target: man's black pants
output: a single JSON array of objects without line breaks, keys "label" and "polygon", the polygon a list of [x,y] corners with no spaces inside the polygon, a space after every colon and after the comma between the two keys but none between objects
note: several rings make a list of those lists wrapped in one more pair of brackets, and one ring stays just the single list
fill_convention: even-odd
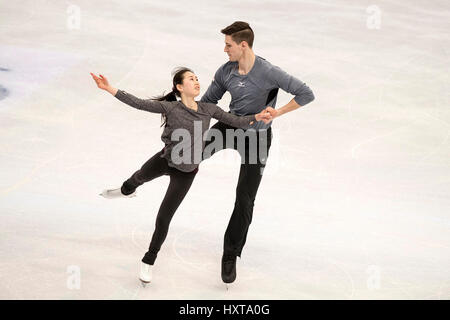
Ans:
[{"label": "man's black pants", "polygon": [[[254,203],[255,199],[262,177],[272,140],[272,131],[270,127],[266,130],[260,131],[256,131],[252,129],[242,130],[248,135],[254,134],[257,137],[253,140],[247,136],[245,138],[245,147],[241,148],[236,137],[231,141],[226,142],[227,138],[226,129],[241,130],[228,125],[218,121],[215,125],[210,128],[207,139],[211,141],[206,141],[203,159],[207,159],[216,152],[221,150],[220,147],[210,152],[206,148],[211,144],[215,142],[216,145],[215,139],[220,139],[220,135],[216,138],[211,132],[212,128],[218,130],[223,134],[221,136],[223,140],[221,144],[222,149],[231,148],[238,150],[241,156],[241,163],[239,177],[236,192],[236,198],[233,212],[224,236],[224,254],[232,254],[240,257],[241,253],[246,241],[248,229],[252,219]],[[260,156],[260,148],[268,150]]]}]

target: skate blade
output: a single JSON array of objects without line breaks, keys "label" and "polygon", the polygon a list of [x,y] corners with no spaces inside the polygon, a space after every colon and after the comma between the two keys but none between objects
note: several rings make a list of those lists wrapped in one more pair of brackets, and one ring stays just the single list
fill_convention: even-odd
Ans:
[{"label": "skate blade", "polygon": [[[109,199],[113,199],[115,198],[109,197],[108,198],[105,194],[101,193],[98,195],[103,197],[104,198]],[[119,198],[129,198],[136,197],[136,194],[134,194],[124,197],[116,197]]]},{"label": "skate blade", "polygon": [[149,282],[147,282],[140,279],[142,287],[145,288],[147,284],[151,283]]}]

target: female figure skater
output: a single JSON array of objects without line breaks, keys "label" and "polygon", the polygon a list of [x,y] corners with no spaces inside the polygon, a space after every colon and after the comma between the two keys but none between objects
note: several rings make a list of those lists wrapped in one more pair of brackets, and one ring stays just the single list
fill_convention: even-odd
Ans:
[{"label": "female figure skater", "polygon": [[[171,219],[187,193],[198,171],[198,163],[191,161],[173,161],[171,154],[178,141],[171,141],[172,132],[177,129],[187,129],[193,138],[195,122],[200,122],[202,130],[201,138],[208,129],[212,117],[229,125],[246,129],[255,121],[263,121],[268,124],[272,119],[271,114],[265,110],[255,115],[239,116],[223,111],[218,105],[193,100],[200,94],[200,85],[196,76],[192,70],[183,67],[178,69],[174,75],[172,91],[167,95],[151,99],[140,99],[122,90],[112,87],[104,76],[91,74],[98,87],[110,93],[121,101],[137,109],[162,114],[165,126],[161,139],[165,143],[165,147],[154,155],[137,171],[117,189],[104,190],[101,195],[108,199],[135,196],[137,187],[160,176],[166,175],[170,176],[170,182],[164,198],[157,214],[155,228],[149,248],[142,259],[139,278],[144,286],[152,280],[152,269],[158,253],[167,235]],[[190,142],[188,145],[191,149],[191,156],[194,152],[194,147]],[[201,145],[203,150],[205,143],[202,138]],[[181,97],[181,101],[177,101],[177,97]]]}]

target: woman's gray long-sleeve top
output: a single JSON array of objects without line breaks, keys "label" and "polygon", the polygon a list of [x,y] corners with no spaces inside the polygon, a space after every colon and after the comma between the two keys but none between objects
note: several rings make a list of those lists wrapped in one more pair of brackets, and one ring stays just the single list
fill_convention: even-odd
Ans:
[{"label": "woman's gray long-sleeve top", "polygon": [[[180,101],[159,101],[151,99],[140,99],[131,94],[119,89],[115,96],[119,100],[137,109],[155,113],[166,114],[166,124],[161,139],[165,144],[164,152],[161,156],[168,160],[168,165],[184,172],[190,172],[196,169],[201,161],[201,153],[204,149],[205,143],[203,136],[209,128],[211,118],[213,118],[237,128],[248,129],[251,122],[256,121],[255,115],[239,116],[226,112],[215,104],[197,101],[198,108],[197,111],[187,107]],[[187,151],[190,155],[183,154]],[[187,134],[189,139],[185,139]],[[175,148],[173,156],[172,151]]]}]

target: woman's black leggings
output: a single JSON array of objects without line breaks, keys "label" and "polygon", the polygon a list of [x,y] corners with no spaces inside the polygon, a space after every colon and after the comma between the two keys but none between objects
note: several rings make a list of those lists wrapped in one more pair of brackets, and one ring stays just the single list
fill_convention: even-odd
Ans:
[{"label": "woman's black leggings", "polygon": [[163,175],[170,175],[170,182],[164,198],[162,202],[156,218],[155,228],[149,248],[142,260],[142,262],[153,265],[156,259],[158,253],[167,235],[170,222],[175,212],[181,203],[190,188],[198,170],[198,169],[191,172],[184,172],[169,166],[167,160],[161,157],[163,149],[151,158],[137,171],[127,180],[123,184],[121,188],[122,193],[126,195],[133,193],[135,189],[144,183],[152,180]]}]

